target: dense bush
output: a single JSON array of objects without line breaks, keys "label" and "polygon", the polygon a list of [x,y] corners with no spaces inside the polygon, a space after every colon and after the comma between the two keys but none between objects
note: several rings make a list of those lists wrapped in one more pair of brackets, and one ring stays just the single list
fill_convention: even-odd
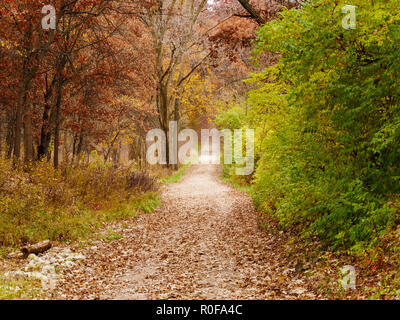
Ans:
[{"label": "dense bush", "polygon": [[151,192],[156,190],[156,181],[149,174],[137,172],[129,168],[117,168],[99,161],[94,161],[88,166],[82,166],[75,168],[70,167],[58,170],[53,169],[51,165],[45,162],[38,162],[24,170],[13,168],[11,162],[0,159],[0,245],[4,246],[17,245],[28,241],[35,242],[43,239],[62,240],[70,240],[82,237],[94,230],[103,222],[114,218],[134,216],[138,209],[146,211],[157,205],[157,196]]},{"label": "dense bush", "polygon": [[254,199],[259,206],[279,219],[282,226],[299,230],[305,236],[317,236],[333,247],[345,247],[358,246],[365,242],[371,242],[378,235],[399,222],[398,207],[398,197],[400,190],[400,89],[400,13],[397,0],[379,1],[355,0],[351,3],[357,6],[357,25],[355,30],[343,30],[341,8],[347,3],[343,1],[317,0],[303,4],[303,8],[283,11],[279,19],[270,22],[260,29],[255,52],[259,53],[267,51],[278,52],[282,55],[278,64],[252,76],[251,82],[256,86],[249,94],[248,103],[251,107],[243,125],[252,126],[256,129],[256,148],[259,158],[254,185]]}]

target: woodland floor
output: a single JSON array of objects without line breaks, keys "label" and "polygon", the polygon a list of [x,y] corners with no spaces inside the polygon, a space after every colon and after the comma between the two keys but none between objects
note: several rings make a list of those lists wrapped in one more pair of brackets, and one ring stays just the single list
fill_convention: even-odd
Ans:
[{"label": "woodland floor", "polygon": [[243,192],[220,180],[220,167],[215,165],[195,165],[190,167],[179,183],[164,185],[161,194],[164,204],[153,213],[142,215],[122,228],[115,229],[122,237],[114,241],[101,241],[90,247],[84,248],[82,252],[87,258],[82,263],[66,272],[54,291],[53,297],[68,299],[309,299],[322,298],[317,294],[312,292],[306,281],[294,269],[288,267],[283,256],[279,235],[270,235],[258,227],[256,214],[250,198]]}]

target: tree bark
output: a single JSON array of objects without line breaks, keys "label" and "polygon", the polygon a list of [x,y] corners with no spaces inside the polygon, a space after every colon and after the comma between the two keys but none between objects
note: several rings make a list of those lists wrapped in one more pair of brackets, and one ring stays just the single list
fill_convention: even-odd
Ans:
[{"label": "tree bark", "polygon": [[33,143],[32,122],[32,118],[30,112],[27,112],[24,117],[23,121],[24,131],[24,159],[25,163],[28,163],[33,160]]},{"label": "tree bark", "polygon": [[31,254],[37,254],[42,253],[50,249],[52,245],[52,244],[49,239],[44,241],[30,246],[28,246],[21,248],[21,252],[23,253],[24,257],[28,257],[30,253]]},{"label": "tree bark", "polygon": [[59,142],[60,121],[60,115],[62,99],[62,94],[63,82],[61,78],[58,80],[57,93],[57,98],[55,106],[55,117],[54,138],[54,168],[58,169],[59,163],[59,148],[60,140]]},{"label": "tree bark", "polygon": [[243,7],[258,24],[261,25],[265,24],[266,22],[259,14],[255,8],[249,3],[249,0],[238,0],[238,1]]},{"label": "tree bark", "polygon": [[8,121],[8,125],[6,139],[6,146],[7,150],[6,151],[6,155],[7,159],[10,159],[12,155],[13,150],[14,132],[15,120],[15,116],[12,112],[9,116]]},{"label": "tree bark", "polygon": [[51,139],[51,128],[50,109],[51,111],[50,99],[53,93],[53,86],[56,78],[54,78],[49,88],[47,80],[47,74],[46,77],[46,92],[44,96],[44,108],[42,116],[42,126],[41,130],[40,143],[38,147],[38,160],[40,160],[47,155]]},{"label": "tree bark", "polygon": [[159,120],[161,129],[163,130],[166,136],[166,162],[167,162],[166,166],[169,167],[169,122],[168,113],[169,109],[168,98],[168,90],[164,84],[163,83],[159,83],[158,97],[157,102],[158,100],[158,104]]},{"label": "tree bark", "polygon": [[51,139],[50,118],[49,120],[50,106],[49,104],[46,100],[42,117],[42,125],[40,139],[40,143],[38,147],[38,160],[40,160],[47,155],[48,152]]},{"label": "tree bark", "polygon": [[[174,121],[176,121],[178,127],[177,130],[179,135],[179,131],[180,113],[180,94],[177,95],[179,96],[175,99],[174,112]],[[180,169],[179,168],[179,158],[176,160],[178,160],[176,164],[173,165],[173,169],[176,170]],[[177,147],[179,151],[179,142],[177,142],[178,143]]]},{"label": "tree bark", "polygon": [[14,163],[20,159],[21,151],[22,128],[22,124],[24,108],[26,100],[26,97],[30,80],[24,77],[25,78],[22,82],[19,92],[18,97],[16,111],[15,123],[13,137],[13,153]]}]

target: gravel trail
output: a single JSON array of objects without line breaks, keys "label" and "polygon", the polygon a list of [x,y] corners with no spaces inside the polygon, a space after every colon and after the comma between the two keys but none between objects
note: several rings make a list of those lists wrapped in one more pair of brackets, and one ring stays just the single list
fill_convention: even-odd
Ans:
[{"label": "gravel trail", "polygon": [[179,183],[164,185],[161,194],[164,204],[153,213],[144,215],[115,231],[122,235],[121,239],[113,241],[99,241],[91,247],[81,250],[87,259],[77,266],[67,271],[55,290],[56,297],[71,299],[298,299],[316,298],[308,289],[305,281],[298,276],[294,269],[286,266],[282,254],[282,245],[277,236],[269,235],[258,227],[256,215],[251,199],[245,194],[220,180],[220,167],[216,165],[192,165]]}]

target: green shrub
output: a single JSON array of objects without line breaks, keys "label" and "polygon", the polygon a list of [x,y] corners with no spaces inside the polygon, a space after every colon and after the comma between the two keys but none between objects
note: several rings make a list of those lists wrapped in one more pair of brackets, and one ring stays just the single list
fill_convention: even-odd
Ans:
[{"label": "green shrub", "polygon": [[364,243],[373,244],[373,240],[399,222],[399,211],[393,204],[400,192],[400,88],[400,14],[397,0],[379,1],[355,0],[352,4],[357,6],[357,27],[353,30],[343,30],[341,9],[346,1],[317,0],[303,4],[302,8],[283,11],[278,19],[268,23],[259,30],[255,53],[270,51],[280,53],[279,63],[255,75],[248,81],[255,86],[248,96],[248,116],[241,122],[242,127],[256,127],[256,149],[258,160],[254,183],[254,200],[260,208],[278,218],[282,227],[295,229],[306,237],[317,236],[333,248],[354,246]]}]

